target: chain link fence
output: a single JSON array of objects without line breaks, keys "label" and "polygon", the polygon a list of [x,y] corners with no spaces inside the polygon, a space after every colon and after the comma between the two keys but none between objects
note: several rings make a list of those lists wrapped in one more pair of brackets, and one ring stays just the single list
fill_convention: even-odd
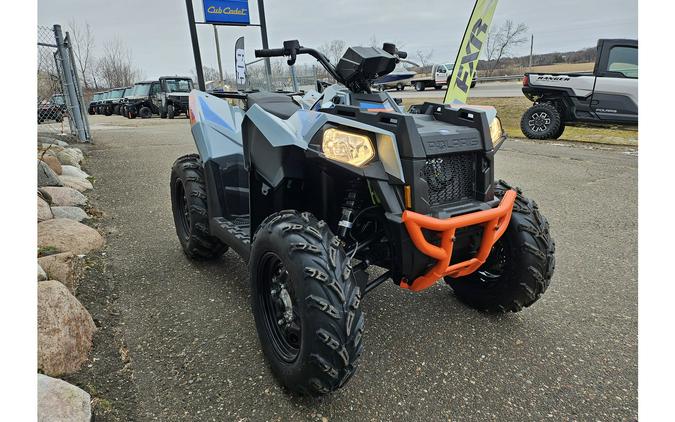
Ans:
[{"label": "chain link fence", "polygon": [[82,142],[90,141],[90,133],[86,110],[77,72],[74,64],[75,62],[68,32],[64,36],[60,26],[55,24],[53,28],[38,26],[37,32],[38,38],[38,60],[37,79],[38,83],[37,102],[37,111],[38,133],[51,134],[72,134]]},{"label": "chain link fence", "polygon": [[[302,90],[307,91],[316,87],[316,81],[320,80],[332,83],[335,82],[329,74],[320,65],[305,65],[294,65],[294,72],[298,90]],[[294,91],[293,78],[290,69],[285,63],[285,60],[276,61],[272,59],[272,75],[271,79],[272,91]],[[268,90],[264,62],[262,61],[257,61],[247,65],[246,69],[247,79],[247,88],[251,89]]]}]

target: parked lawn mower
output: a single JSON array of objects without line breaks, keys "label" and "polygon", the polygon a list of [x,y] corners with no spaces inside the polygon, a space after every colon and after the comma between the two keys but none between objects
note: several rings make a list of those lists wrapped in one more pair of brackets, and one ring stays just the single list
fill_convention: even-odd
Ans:
[{"label": "parked lawn mower", "polygon": [[[493,109],[430,103],[416,106],[417,114],[405,113],[387,92],[371,92],[372,81],[392,71],[405,54],[394,46],[349,48],[336,66],[317,50],[300,46],[299,41],[285,41],[283,48],[256,50],[256,57],[288,57],[289,66],[303,53],[314,57],[338,83],[306,94],[304,98],[269,92],[208,94],[197,90],[190,92],[190,124],[198,152],[178,158],[173,165],[170,182],[171,199],[177,236],[187,257],[197,260],[216,259],[230,248],[248,262],[253,313],[262,348],[277,379],[291,391],[316,397],[343,387],[356,370],[363,348],[364,322],[361,303],[365,295],[387,280],[410,292],[424,291],[442,278],[465,304],[485,312],[516,312],[535,303],[548,288],[554,269],[554,245],[547,222],[534,202],[504,181],[494,181],[494,155],[506,138]],[[369,276],[369,267],[381,267],[381,275]],[[239,100],[242,106],[233,106],[227,100]]]}]

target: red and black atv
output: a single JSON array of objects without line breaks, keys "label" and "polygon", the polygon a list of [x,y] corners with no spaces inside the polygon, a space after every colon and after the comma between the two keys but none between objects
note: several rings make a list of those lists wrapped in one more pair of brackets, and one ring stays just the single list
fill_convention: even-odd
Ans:
[{"label": "red and black atv", "polygon": [[[281,49],[256,50],[257,57],[286,56],[292,65],[299,53],[315,57],[338,83],[303,95],[260,92],[244,93],[206,93],[192,90],[189,100],[191,129],[199,153],[180,157],[173,165],[170,184],[176,232],[187,257],[199,260],[219,258],[230,247],[249,263],[253,311],[261,345],[275,375],[289,390],[311,395],[326,394],[344,385],[354,373],[363,348],[364,318],[360,304],[366,294],[387,280],[414,293],[423,290],[442,279],[453,289],[456,296],[471,307],[488,312],[516,312],[535,303],[548,287],[554,270],[554,245],[547,222],[535,204],[505,182],[494,180],[494,156],[505,137],[494,110],[426,103],[415,107],[416,114],[406,113],[387,92],[370,92],[373,80],[392,71],[399,59],[407,56],[389,43],[380,48],[350,47],[335,67],[315,49],[301,47],[297,41],[286,41]],[[373,265],[385,271],[374,278],[366,270]],[[240,108],[219,97],[242,102]]]}]

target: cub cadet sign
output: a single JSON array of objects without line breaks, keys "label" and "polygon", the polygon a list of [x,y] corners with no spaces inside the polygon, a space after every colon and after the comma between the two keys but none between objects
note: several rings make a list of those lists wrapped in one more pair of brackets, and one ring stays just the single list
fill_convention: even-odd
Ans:
[{"label": "cub cadet sign", "polygon": [[205,22],[212,23],[221,23],[241,25],[246,25],[250,24],[248,0],[203,0]]}]

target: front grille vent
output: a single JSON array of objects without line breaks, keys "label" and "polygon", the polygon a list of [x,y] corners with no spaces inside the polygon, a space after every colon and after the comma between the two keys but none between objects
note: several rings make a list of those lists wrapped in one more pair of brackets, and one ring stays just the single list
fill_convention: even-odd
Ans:
[{"label": "front grille vent", "polygon": [[429,202],[431,206],[442,205],[465,199],[473,198],[475,189],[476,171],[476,157],[475,153],[463,153],[438,157],[428,158],[420,173],[420,177],[427,182],[429,195]]}]

